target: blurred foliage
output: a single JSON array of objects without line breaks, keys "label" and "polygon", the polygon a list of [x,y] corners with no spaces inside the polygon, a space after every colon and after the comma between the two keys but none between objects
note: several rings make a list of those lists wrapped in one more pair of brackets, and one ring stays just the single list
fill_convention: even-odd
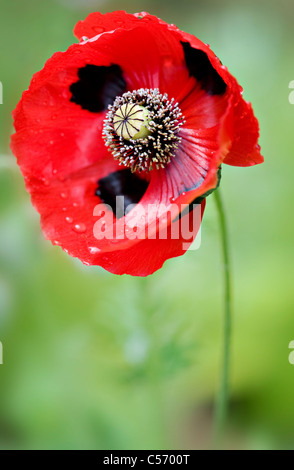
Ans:
[{"label": "blurred foliage", "polygon": [[0,28],[1,34],[0,79],[3,84],[3,103],[0,108],[0,339],[3,344],[4,364],[0,366],[0,448],[63,449],[177,449],[204,448],[210,445],[211,410],[219,380],[222,325],[222,274],[218,226],[213,202],[209,197],[203,225],[201,249],[166,263],[162,270],[147,279],[114,276],[99,268],[87,268],[44,240],[39,227],[39,218],[32,208],[19,171],[9,149],[9,136],[12,131],[11,113],[32,76],[56,50],[65,50],[73,41],[72,30],[75,23],[91,11],[124,9],[130,12],[146,10],[194,34],[209,44],[245,88],[245,98],[250,100],[260,121],[262,150],[266,160],[263,166],[245,169],[224,167],[222,189],[229,221],[234,285],[234,327],[232,369],[231,413],[226,445],[230,448],[266,449],[294,447],[294,366],[288,363],[288,343],[294,339],[293,278],[293,138],[294,107],[288,103],[289,82],[294,79],[293,54],[293,2],[289,0],[233,1],[138,1],[0,0]]}]

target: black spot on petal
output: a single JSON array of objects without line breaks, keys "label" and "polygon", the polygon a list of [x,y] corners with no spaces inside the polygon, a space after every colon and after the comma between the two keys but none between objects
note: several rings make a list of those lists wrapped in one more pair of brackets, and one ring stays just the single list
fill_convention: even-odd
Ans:
[{"label": "black spot on petal", "polygon": [[187,42],[181,42],[184,52],[186,64],[191,77],[192,76],[199,82],[203,90],[212,95],[222,95],[226,90],[227,85],[222,78],[213,67],[206,53],[199,49],[195,49]]},{"label": "black spot on petal", "polygon": [[78,74],[79,80],[70,86],[70,90],[72,94],[71,101],[81,106],[82,108],[92,112],[100,112],[107,109],[108,105],[112,104],[116,96],[120,95],[126,91],[126,83],[123,76],[121,68],[117,65],[113,64],[109,66],[99,66],[88,64],[78,70]]},{"label": "black spot on petal", "polygon": [[138,203],[146,192],[149,183],[145,180],[139,177],[128,169],[125,169],[120,171],[114,172],[105,177],[98,180],[98,188],[95,193],[103,202],[111,207],[117,219],[122,217],[127,214],[130,209],[129,205]]}]

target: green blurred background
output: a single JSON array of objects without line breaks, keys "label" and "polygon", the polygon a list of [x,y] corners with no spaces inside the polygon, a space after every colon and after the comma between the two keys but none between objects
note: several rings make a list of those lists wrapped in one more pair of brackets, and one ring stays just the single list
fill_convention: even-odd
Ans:
[{"label": "green blurred background", "polygon": [[74,40],[72,30],[76,22],[92,11],[104,12],[121,9],[131,12],[146,10],[191,33],[208,43],[244,87],[244,97],[252,102],[260,123],[262,152],[265,157],[264,165],[243,169],[224,166],[221,188],[228,216],[234,287],[234,315],[230,415],[224,446],[231,449],[294,449],[294,366],[289,363],[289,342],[294,339],[293,271],[293,238],[294,106],[289,103],[289,82],[294,79],[293,42],[293,0],[230,1],[127,0],[123,2],[91,0],[0,0],[0,30],[1,38],[0,79],[3,85],[3,103],[0,107],[0,338],[3,345],[3,363],[0,367],[0,449],[204,449],[210,447],[214,400],[219,383],[223,304],[222,295],[223,283],[218,221],[213,198],[208,198],[202,231],[202,245],[198,251],[191,251],[181,258],[167,261],[162,269],[147,279],[114,276],[97,267],[86,267],[43,239],[39,225],[39,216],[32,208],[19,170],[9,149],[9,136],[12,132],[11,114],[32,76],[56,50],[65,50]]}]

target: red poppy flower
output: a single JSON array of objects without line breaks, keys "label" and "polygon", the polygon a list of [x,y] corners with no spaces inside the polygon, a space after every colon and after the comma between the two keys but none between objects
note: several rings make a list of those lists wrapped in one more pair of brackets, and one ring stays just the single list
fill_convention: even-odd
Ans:
[{"label": "red poppy flower", "polygon": [[[219,184],[221,163],[239,166],[248,166],[263,162],[258,144],[258,124],[250,104],[242,99],[242,88],[210,49],[197,38],[178,29],[147,13],[131,14],[120,11],[106,14],[94,13],[77,24],[74,31],[80,42],[71,46],[67,51],[54,54],[41,71],[35,74],[14,113],[16,133],[12,137],[12,149],[17,158],[33,203],[40,214],[42,229],[46,238],[89,265],[99,265],[114,273],[146,276],[160,268],[166,259],[181,255],[188,249],[198,231],[205,204],[205,197]],[[201,217],[195,218],[195,213],[201,203]]]}]

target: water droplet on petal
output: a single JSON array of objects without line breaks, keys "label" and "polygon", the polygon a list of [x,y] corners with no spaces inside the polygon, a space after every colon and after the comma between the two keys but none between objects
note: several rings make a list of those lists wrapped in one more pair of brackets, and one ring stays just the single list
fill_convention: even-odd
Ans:
[{"label": "water droplet on petal", "polygon": [[[94,29],[97,34],[102,34],[100,33],[104,32],[105,29],[102,27],[95,27]],[[119,24],[119,22],[116,23]]]},{"label": "water droplet on petal", "polygon": [[76,224],[73,228],[74,231],[78,233],[84,233],[86,230],[86,225],[82,223],[80,224]]},{"label": "water droplet on petal", "polygon": [[101,250],[99,248],[95,247],[89,247],[89,252],[92,254],[96,254],[100,252]]},{"label": "water droplet on petal", "polygon": [[62,199],[66,199],[68,196],[68,194],[66,192],[62,192],[61,194],[60,192],[60,196]]},{"label": "water droplet on petal", "polygon": [[66,222],[71,224],[73,222],[73,218],[71,217],[67,217],[65,218]]},{"label": "water droplet on petal", "polygon": [[164,56],[162,62],[163,60],[163,66],[169,67],[170,66],[173,64],[173,57],[170,55],[166,55],[168,56]]}]

